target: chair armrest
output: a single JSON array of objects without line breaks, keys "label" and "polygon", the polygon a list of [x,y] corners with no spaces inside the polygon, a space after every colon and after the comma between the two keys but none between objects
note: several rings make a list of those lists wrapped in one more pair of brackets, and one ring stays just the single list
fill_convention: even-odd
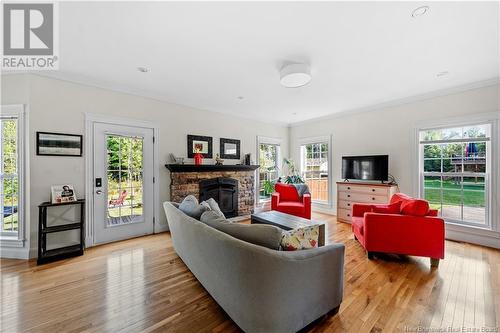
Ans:
[{"label": "chair armrest", "polygon": [[303,203],[306,207],[309,206],[310,206],[311,202],[311,194],[306,193],[306,194],[303,195]]},{"label": "chair armrest", "polygon": [[273,192],[271,198],[271,209],[274,210],[276,209],[279,203],[279,200],[280,196],[279,192]]},{"label": "chair armrest", "polygon": [[401,249],[405,254],[429,256],[433,258],[444,258],[444,247],[445,231],[444,220],[438,217],[422,216],[424,217],[394,214],[366,213],[364,216],[364,233],[366,249],[369,251],[391,252],[396,253]]},{"label": "chair armrest", "polygon": [[368,204],[354,203],[352,207],[352,216],[357,217],[363,217],[365,213],[373,211],[372,210],[373,204]]}]

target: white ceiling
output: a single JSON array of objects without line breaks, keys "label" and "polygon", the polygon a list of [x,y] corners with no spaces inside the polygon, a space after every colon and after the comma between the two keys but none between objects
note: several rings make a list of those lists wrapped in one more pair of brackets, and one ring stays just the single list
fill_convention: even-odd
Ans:
[{"label": "white ceiling", "polygon": [[[152,97],[188,106],[280,123],[294,123],[339,112],[353,110],[394,100],[499,77],[499,2],[493,2],[246,2],[170,2],[113,2],[60,2],[60,72],[51,75]],[[313,79],[309,85],[299,88],[285,88],[280,85],[279,70],[287,62],[310,62]],[[412,10],[426,3],[431,8],[425,16],[411,18]],[[138,65],[152,69],[147,74],[137,71]],[[436,77],[441,71],[449,71],[448,75]]]}]

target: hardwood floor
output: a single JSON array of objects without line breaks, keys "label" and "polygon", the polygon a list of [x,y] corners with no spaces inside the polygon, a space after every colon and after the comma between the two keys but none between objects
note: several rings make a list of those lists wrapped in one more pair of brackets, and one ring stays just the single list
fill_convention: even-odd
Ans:
[{"label": "hardwood floor", "polygon": [[[173,250],[169,234],[159,234],[87,249],[84,256],[37,267],[35,261],[1,260],[1,307],[0,328],[2,332],[206,332],[233,332],[240,331],[197,281]],[[370,261],[361,247],[353,238],[349,225],[336,222],[335,218],[327,215],[316,214],[314,218],[328,221],[329,240],[346,244],[344,299],[338,315],[326,317],[306,329],[311,332],[360,332],[399,331],[408,332],[419,327],[496,327],[500,330],[500,251],[473,245],[446,241],[446,257],[437,269],[430,270],[429,258],[382,256]]]}]

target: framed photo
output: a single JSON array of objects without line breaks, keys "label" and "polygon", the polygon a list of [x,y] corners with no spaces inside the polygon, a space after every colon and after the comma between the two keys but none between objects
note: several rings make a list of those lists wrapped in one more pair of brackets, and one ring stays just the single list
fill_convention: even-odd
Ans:
[{"label": "framed photo", "polygon": [[240,140],[233,139],[221,138],[220,141],[220,155],[222,159],[240,159]]},{"label": "framed photo", "polygon": [[202,154],[204,158],[212,158],[213,153],[212,152],[212,137],[192,135],[187,135],[187,142],[188,158],[193,158],[195,153],[198,152]]},{"label": "framed photo", "polygon": [[63,203],[77,201],[76,196],[73,185],[64,184],[66,185],[55,185],[51,186],[51,199],[52,203]]},{"label": "framed photo", "polygon": [[83,135],[66,134],[45,132],[37,132],[37,140],[36,145],[37,155],[52,156],[82,156],[83,142]]}]

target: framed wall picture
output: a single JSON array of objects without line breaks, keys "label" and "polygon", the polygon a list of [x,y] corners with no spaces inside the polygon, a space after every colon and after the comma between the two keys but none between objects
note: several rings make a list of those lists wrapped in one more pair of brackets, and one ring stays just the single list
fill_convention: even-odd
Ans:
[{"label": "framed wall picture", "polygon": [[82,156],[83,148],[83,135],[68,134],[45,132],[37,132],[36,140],[36,145],[37,155],[54,156]]},{"label": "framed wall picture", "polygon": [[51,186],[51,200],[53,204],[56,203],[62,203],[73,202],[77,200],[73,185],[66,184],[64,185],[57,185]]},{"label": "framed wall picture", "polygon": [[221,138],[220,141],[220,154],[221,158],[226,159],[240,159],[240,140],[233,139]]},{"label": "framed wall picture", "polygon": [[193,158],[195,153],[198,152],[202,154],[204,158],[212,158],[213,153],[212,152],[212,137],[192,135],[187,135],[187,144],[188,158]]}]

